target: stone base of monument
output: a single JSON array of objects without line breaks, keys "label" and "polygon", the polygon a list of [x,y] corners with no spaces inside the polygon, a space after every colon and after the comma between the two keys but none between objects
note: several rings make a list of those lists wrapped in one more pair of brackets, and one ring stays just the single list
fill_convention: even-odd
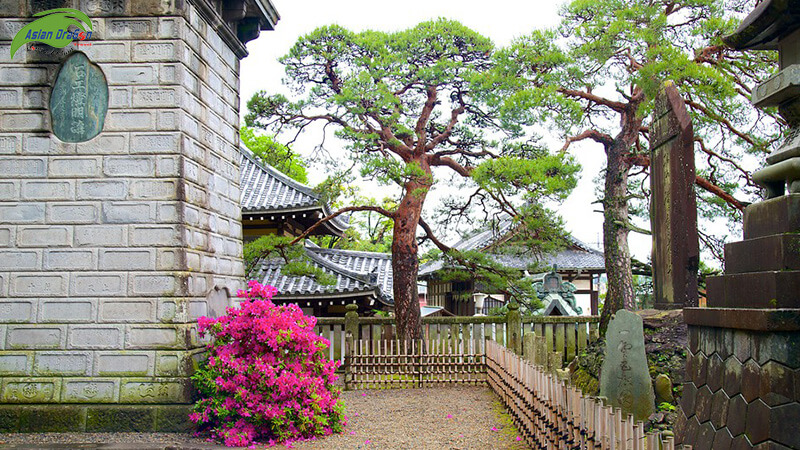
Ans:
[{"label": "stone base of monument", "polygon": [[45,432],[188,432],[196,429],[188,418],[193,405],[126,405],[122,404],[104,405],[95,404],[83,405],[63,405],[44,404],[40,405],[0,405],[0,432],[40,433]]},{"label": "stone base of monument", "polygon": [[800,423],[800,309],[744,309],[688,308],[684,312],[689,329],[689,350],[687,354],[686,375],[681,402],[681,409],[675,431],[677,442],[691,445],[698,449],[800,448],[800,435],[795,425]]},{"label": "stone base of monument", "polygon": [[726,274],[707,280],[707,308],[686,308],[683,313],[689,332],[689,347],[680,413],[675,431],[676,442],[691,445],[696,449],[800,448],[800,371],[800,195],[789,195],[748,206],[745,212],[744,231],[745,240],[726,245]]}]

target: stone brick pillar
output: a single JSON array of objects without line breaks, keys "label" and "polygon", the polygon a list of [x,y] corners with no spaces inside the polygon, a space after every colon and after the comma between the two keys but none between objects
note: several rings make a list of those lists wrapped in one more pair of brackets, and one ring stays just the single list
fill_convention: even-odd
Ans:
[{"label": "stone brick pillar", "polygon": [[[0,350],[0,431],[42,431],[183,430],[192,394],[188,378],[200,346],[194,326],[197,317],[220,310],[243,283],[242,236],[237,163],[240,59],[248,54],[244,44],[279,19],[270,1],[164,0],[0,0]],[[51,95],[60,66],[72,52],[81,52],[101,69],[108,86],[108,108],[100,134],[86,142],[64,142],[52,132]],[[20,48],[11,59],[9,49],[13,36],[32,20],[32,14],[53,8],[75,8],[91,17],[92,37],[81,44],[59,49],[36,44]]]},{"label": "stone brick pillar", "polygon": [[776,106],[793,130],[782,146],[767,158],[768,166],[754,174],[753,178],[766,189],[768,199],[747,207],[744,214],[744,241],[725,245],[725,275],[707,280],[707,308],[688,308],[683,311],[689,330],[689,348],[680,414],[675,432],[677,442],[692,445],[694,449],[777,449],[800,448],[800,265],[800,97],[796,88],[800,81],[800,0],[782,2],[765,0],[744,21],[736,33],[725,39],[730,46],[741,49],[779,49],[782,71],[753,90],[753,102],[757,107]]}]

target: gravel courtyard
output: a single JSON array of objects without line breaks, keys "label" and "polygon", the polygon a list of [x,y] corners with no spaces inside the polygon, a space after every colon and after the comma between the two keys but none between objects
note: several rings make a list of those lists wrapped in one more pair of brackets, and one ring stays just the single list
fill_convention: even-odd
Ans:
[{"label": "gravel courtyard", "polygon": [[[524,443],[517,441],[518,433],[510,423],[510,417],[504,413],[495,394],[487,387],[464,386],[418,389],[373,390],[347,391],[342,394],[347,407],[348,423],[344,433],[313,441],[297,442],[291,448],[302,450],[355,449],[525,449]],[[196,449],[225,448],[208,444],[205,440],[188,435],[160,433],[107,433],[61,434],[48,433],[44,434],[0,434],[0,448],[75,448],[74,444],[93,444],[79,448],[118,449]],[[288,446],[271,447],[282,450]],[[258,444],[259,449],[266,447]]]}]

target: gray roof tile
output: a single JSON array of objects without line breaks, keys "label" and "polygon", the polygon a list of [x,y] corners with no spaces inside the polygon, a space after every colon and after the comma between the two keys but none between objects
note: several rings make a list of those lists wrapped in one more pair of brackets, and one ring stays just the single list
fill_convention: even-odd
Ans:
[{"label": "gray roof tile", "polygon": [[[336,277],[336,283],[332,285],[322,285],[312,277],[283,275],[280,270],[283,265],[283,260],[275,259],[264,262],[255,278],[266,284],[274,286],[278,291],[277,299],[299,297],[321,297],[346,294],[363,295],[373,295],[386,305],[393,305],[392,284],[391,256],[387,254],[327,249],[312,246],[305,249],[311,264]],[[369,277],[374,273],[374,280]]]},{"label": "gray roof tile", "polygon": [[[242,145],[239,152],[240,172],[240,203],[243,213],[272,213],[288,211],[311,210],[317,210],[326,216],[332,213],[329,206],[320,200],[319,195],[311,188],[293,179],[274,168],[261,162],[249,149]],[[342,215],[327,222],[336,229],[341,230],[348,228],[346,217]]]},{"label": "gray roof tile", "polygon": [[333,263],[367,278],[370,283],[376,284],[384,296],[389,299],[393,299],[393,274],[391,262],[391,254],[382,253],[332,249],[312,248],[311,251]]},{"label": "gray roof tile", "polygon": [[[570,247],[553,254],[535,255],[537,254],[521,255],[491,253],[494,259],[507,267],[523,270],[535,263],[549,267],[557,265],[559,270],[605,270],[604,254],[569,235]],[[453,245],[452,248],[462,251],[487,249],[513,232],[515,224],[512,218],[506,217],[487,229],[479,232],[465,238]],[[438,260],[429,262],[420,268],[419,275],[423,277],[444,268],[442,261]]]}]

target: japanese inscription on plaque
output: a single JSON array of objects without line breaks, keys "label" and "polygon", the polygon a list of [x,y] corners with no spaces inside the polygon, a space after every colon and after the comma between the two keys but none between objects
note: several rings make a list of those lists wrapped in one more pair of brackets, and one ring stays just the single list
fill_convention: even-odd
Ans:
[{"label": "japanese inscription on plaque", "polygon": [[627,414],[632,414],[636,420],[646,420],[654,411],[654,395],[644,348],[643,322],[641,317],[629,311],[621,310],[616,312],[607,329],[605,355],[601,372],[600,387],[600,395],[608,398],[610,404],[615,407],[619,407]]},{"label": "japanese inscription on plaque", "polygon": [[51,94],[50,103],[51,122],[54,134],[64,142],[82,142],[87,141],[98,135],[102,129],[108,106],[108,86],[102,70],[95,64],[91,63],[83,53],[76,52],[69,56],[62,66],[59,72]]}]

